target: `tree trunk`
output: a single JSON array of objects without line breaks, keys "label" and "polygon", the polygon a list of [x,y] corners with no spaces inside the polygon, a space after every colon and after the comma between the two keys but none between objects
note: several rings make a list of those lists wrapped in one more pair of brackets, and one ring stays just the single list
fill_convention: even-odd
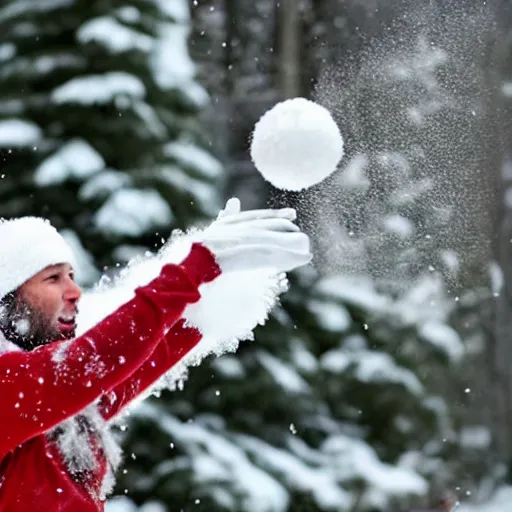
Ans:
[{"label": "tree trunk", "polygon": [[279,89],[282,95],[286,98],[298,97],[301,93],[301,81],[300,50],[301,42],[300,17],[298,0],[278,0],[280,29],[279,34],[279,48],[280,52],[278,64]]}]

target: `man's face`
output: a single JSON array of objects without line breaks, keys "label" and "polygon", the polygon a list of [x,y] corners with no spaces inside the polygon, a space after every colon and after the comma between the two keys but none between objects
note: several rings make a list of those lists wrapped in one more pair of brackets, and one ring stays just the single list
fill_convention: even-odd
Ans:
[{"label": "man's face", "polygon": [[76,324],[77,304],[81,294],[80,287],[75,283],[72,267],[68,264],[60,264],[48,267],[37,274],[21,286],[18,290],[8,313],[9,326],[7,336],[14,342],[23,348],[29,350],[53,341],[61,339],[69,339],[75,337]]}]

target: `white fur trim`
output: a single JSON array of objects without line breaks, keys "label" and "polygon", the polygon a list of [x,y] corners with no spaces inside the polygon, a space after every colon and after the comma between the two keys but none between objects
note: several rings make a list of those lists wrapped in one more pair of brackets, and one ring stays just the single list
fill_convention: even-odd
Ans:
[{"label": "white fur trim", "polygon": [[71,248],[54,227],[45,219],[34,217],[24,217],[0,222],[0,298],[13,291],[46,267],[57,264],[64,263],[74,264],[74,257]]},{"label": "white fur trim", "polygon": [[187,307],[183,315],[188,325],[197,328],[202,334],[202,340],[169,371],[164,375],[152,389],[153,393],[163,388],[174,390],[182,386],[188,375],[188,367],[199,365],[205,358],[211,355],[220,356],[224,354],[236,352],[241,341],[254,339],[253,328],[265,323],[271,310],[276,306],[280,295],[288,290],[288,282],[285,275],[276,276],[273,270],[231,272],[222,274],[213,281],[203,285],[199,289],[201,296],[200,301]]},{"label": "white fur trim", "polygon": [[204,339],[200,345],[206,345],[206,341],[212,342],[211,351],[216,354],[215,346],[224,344],[233,339],[242,340],[252,338],[252,331],[258,325],[263,325],[267,319],[270,311],[276,304],[280,293],[284,291],[285,281],[270,270],[253,270],[251,271],[224,272],[213,281],[199,287],[201,298],[198,302],[187,306],[183,315],[189,325],[197,328],[202,334]]}]

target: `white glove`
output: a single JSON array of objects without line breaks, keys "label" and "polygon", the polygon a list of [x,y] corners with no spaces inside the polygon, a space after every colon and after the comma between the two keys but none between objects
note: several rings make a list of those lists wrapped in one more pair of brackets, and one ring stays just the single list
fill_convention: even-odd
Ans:
[{"label": "white glove", "polygon": [[214,222],[200,234],[197,240],[211,250],[223,272],[268,268],[275,269],[276,273],[287,272],[309,263],[312,258],[308,236],[300,231],[298,227],[292,222],[296,217],[296,211],[290,208],[280,209],[251,210],[244,212],[240,212],[240,201],[234,197],[228,201],[225,208]]}]

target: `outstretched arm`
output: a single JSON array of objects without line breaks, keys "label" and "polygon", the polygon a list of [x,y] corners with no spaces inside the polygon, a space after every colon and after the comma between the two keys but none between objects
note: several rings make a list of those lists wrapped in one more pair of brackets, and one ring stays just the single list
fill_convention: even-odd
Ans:
[{"label": "outstretched arm", "polygon": [[134,400],[141,396],[161,377],[186,355],[200,341],[202,336],[198,329],[184,326],[185,320],[181,318],[161,340],[154,351],[139,369],[123,382],[119,384],[101,398],[99,405],[101,413],[105,420],[109,420],[117,415]]},{"label": "outstretched arm", "polygon": [[[217,341],[247,338],[258,323],[263,323],[283,288],[279,274],[308,262],[311,258],[308,239],[291,221],[295,216],[295,210],[260,210],[240,212],[240,202],[232,198],[214,222],[204,232],[193,235],[213,252],[223,274],[212,283],[200,288],[202,298],[197,303],[188,307],[184,312],[183,317],[158,344],[154,352],[136,372],[101,398],[100,409],[105,419],[111,419],[132,401],[143,397],[145,392],[204,338],[209,340],[209,349]],[[162,249],[162,256],[173,255],[173,243]],[[197,357],[203,357],[206,351]]]},{"label": "outstretched arm", "polygon": [[199,300],[198,284],[213,280],[220,272],[211,253],[199,244],[194,244],[188,257],[179,265],[165,265],[159,276],[148,284],[136,290],[135,297],[82,336],[74,340],[55,342],[29,352],[19,351],[0,354],[0,454],[5,454],[23,442],[46,431],[79,412],[133,374],[154,351],[158,343],[180,318],[186,306]]}]

